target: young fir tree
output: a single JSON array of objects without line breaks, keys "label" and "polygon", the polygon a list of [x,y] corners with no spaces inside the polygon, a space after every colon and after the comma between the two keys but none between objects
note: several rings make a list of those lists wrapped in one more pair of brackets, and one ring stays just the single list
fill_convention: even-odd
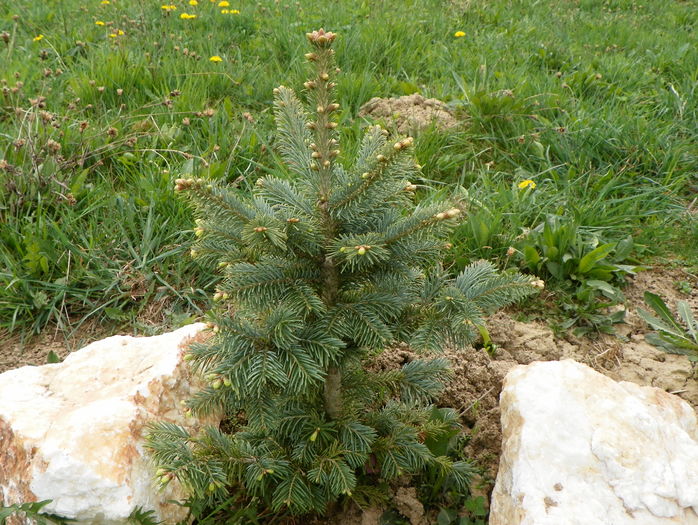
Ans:
[{"label": "young fir tree", "polygon": [[194,497],[215,500],[241,489],[275,509],[293,513],[322,512],[338,497],[362,492],[370,480],[390,480],[431,467],[464,488],[470,471],[467,464],[433,454],[425,443],[457,427],[456,411],[435,411],[431,403],[448,377],[448,363],[442,358],[415,360],[396,370],[381,373],[367,370],[364,363],[387,345],[404,340],[414,349],[436,351],[447,345],[463,345],[473,341],[486,314],[534,291],[528,279],[520,275],[501,275],[487,262],[474,263],[453,279],[441,267],[449,233],[464,212],[459,202],[424,205],[412,202],[416,187],[408,179],[419,172],[412,153],[412,137],[390,141],[380,126],[368,129],[353,165],[341,164],[334,117],[339,107],[333,100],[333,34],[319,30],[307,35],[313,50],[305,56],[314,65],[315,76],[304,84],[313,109],[309,114],[291,89],[280,87],[274,90],[279,150],[292,176],[290,180],[268,176],[258,180],[251,195],[200,180],[178,179],[176,190],[190,195],[198,215],[196,234],[199,240],[191,255],[215,260],[225,273],[224,283],[213,297],[224,305],[215,315],[212,338],[192,346],[187,358],[209,383],[187,403],[195,414],[224,413],[231,429],[207,428],[194,436],[174,424],[158,423],[151,428],[149,446],[164,484],[175,476]]}]

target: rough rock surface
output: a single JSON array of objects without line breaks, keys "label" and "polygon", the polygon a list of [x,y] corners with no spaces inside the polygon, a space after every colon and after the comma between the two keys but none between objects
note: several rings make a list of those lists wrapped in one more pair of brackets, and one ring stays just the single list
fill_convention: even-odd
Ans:
[{"label": "rough rock surface", "polygon": [[586,366],[571,360],[540,362],[514,368],[506,376],[501,398],[503,441],[500,467],[491,503],[490,525],[629,525],[698,524],[698,429],[694,409],[679,398],[654,387],[643,387],[627,382],[618,383]]},{"label": "rough rock surface", "polygon": [[61,363],[35,367],[27,366],[0,374],[0,503],[8,504],[53,499],[43,510],[91,524],[123,524],[134,509],[155,510],[159,518],[170,524],[184,518],[183,508],[164,502],[179,496],[175,485],[160,492],[152,481],[153,473],[144,454],[142,443],[144,424],[155,419],[184,423],[178,401],[189,396],[192,388],[182,357],[187,342],[201,333],[205,324],[198,323],[160,336],[138,338],[127,336],[115,336],[95,342],[70,355]]},{"label": "rough rock surface", "polygon": [[416,93],[411,95],[394,98],[382,98],[374,97],[360,108],[359,116],[385,120],[394,125],[400,134],[412,134],[433,124],[439,129],[447,129],[455,126],[459,123],[452,115],[447,105],[443,102],[436,99],[427,99]]}]

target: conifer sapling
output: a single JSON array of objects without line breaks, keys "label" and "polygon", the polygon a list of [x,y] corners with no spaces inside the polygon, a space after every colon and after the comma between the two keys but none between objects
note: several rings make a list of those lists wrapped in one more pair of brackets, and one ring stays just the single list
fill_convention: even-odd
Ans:
[{"label": "conifer sapling", "polygon": [[434,454],[426,444],[458,426],[456,411],[434,408],[432,404],[448,377],[448,362],[438,357],[415,360],[394,371],[370,371],[366,364],[387,345],[406,341],[413,349],[434,352],[446,346],[472,343],[487,314],[535,291],[528,278],[518,274],[500,274],[487,262],[475,262],[454,278],[441,267],[449,235],[464,211],[461,201],[423,205],[414,201],[415,184],[409,179],[418,176],[411,137],[393,139],[377,125],[368,129],[353,163],[339,161],[341,151],[336,130],[339,106],[334,100],[334,34],[320,29],[307,35],[313,50],[305,56],[314,68],[314,76],[304,84],[312,111],[307,111],[292,90],[282,86],[274,90],[274,111],[278,128],[277,145],[290,177],[268,176],[258,179],[250,194],[197,179],[177,179],[176,190],[189,195],[198,215],[194,256],[216,262],[225,276],[213,299],[221,306],[214,312],[211,338],[192,346],[186,360],[209,384],[186,403],[194,414],[224,413],[228,430],[210,427],[192,435],[177,425],[160,422],[151,427],[148,444],[163,484],[176,477],[194,497],[222,501],[231,491],[242,490],[276,510],[297,514],[326,511],[328,504],[343,496],[360,498],[376,480],[390,480],[431,467],[464,488],[471,470],[467,464]]}]

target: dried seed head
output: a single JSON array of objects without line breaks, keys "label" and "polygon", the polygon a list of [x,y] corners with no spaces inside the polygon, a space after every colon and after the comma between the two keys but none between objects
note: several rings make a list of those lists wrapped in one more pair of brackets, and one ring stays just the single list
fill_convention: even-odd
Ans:
[{"label": "dried seed head", "polygon": [[59,152],[61,148],[61,145],[57,142],[51,139],[49,139],[46,144],[47,148],[48,149],[50,153],[55,154]]}]

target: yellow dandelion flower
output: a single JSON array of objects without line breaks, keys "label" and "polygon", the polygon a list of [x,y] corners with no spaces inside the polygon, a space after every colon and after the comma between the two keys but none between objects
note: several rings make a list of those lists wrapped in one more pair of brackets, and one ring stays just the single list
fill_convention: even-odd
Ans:
[{"label": "yellow dandelion flower", "polygon": [[215,56],[212,56],[208,59],[212,62],[222,62],[223,59],[219,56],[217,55],[213,55]]},{"label": "yellow dandelion flower", "polygon": [[40,34],[33,38],[34,43],[35,42],[37,42],[43,39],[44,37],[44,35],[42,34]]},{"label": "yellow dandelion flower", "polygon": [[232,14],[240,14],[240,11],[236,9],[233,9],[229,12]]},{"label": "yellow dandelion flower", "polygon": [[108,5],[110,4],[110,0],[102,0],[100,3],[103,5]]},{"label": "yellow dandelion flower", "polygon": [[192,6],[196,6],[198,5],[198,1],[196,0],[189,0],[188,4]]},{"label": "yellow dandelion flower", "polygon": [[230,11],[227,9],[223,9],[219,12],[221,12],[221,14],[229,14]]},{"label": "yellow dandelion flower", "polygon": [[536,183],[532,180],[530,178],[519,183],[518,186],[519,189],[525,189],[530,187],[531,189],[535,189],[536,187]]},{"label": "yellow dandelion flower", "polygon": [[126,33],[124,31],[119,29],[117,32],[117,35],[122,36]]},{"label": "yellow dandelion flower", "polygon": [[190,14],[186,13],[182,13],[181,15],[180,13],[180,18],[183,19],[187,20],[189,19],[193,19],[197,18],[197,15]]},{"label": "yellow dandelion flower", "polygon": [[101,21],[96,21],[95,24],[99,26],[104,26],[105,24],[105,22]]},{"label": "yellow dandelion flower", "polygon": [[462,31],[458,31],[454,33],[454,37],[457,38],[465,37],[466,33]]},{"label": "yellow dandelion flower", "polygon": [[229,7],[230,5],[228,1],[224,0],[223,0],[218,3],[218,7]]},{"label": "yellow dandelion flower", "polygon": [[171,5],[163,5],[162,4],[161,9],[167,11],[172,11],[177,9],[177,6],[175,5],[169,4]]},{"label": "yellow dandelion flower", "polygon": [[110,33],[108,36],[111,38],[116,38],[117,36],[117,34],[115,33]]}]

